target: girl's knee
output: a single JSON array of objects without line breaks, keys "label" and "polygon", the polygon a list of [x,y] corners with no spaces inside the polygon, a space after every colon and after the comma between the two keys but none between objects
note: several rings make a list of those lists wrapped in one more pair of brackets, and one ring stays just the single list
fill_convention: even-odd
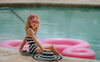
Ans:
[{"label": "girl's knee", "polygon": [[50,47],[54,48],[53,44],[52,46],[51,44]]}]

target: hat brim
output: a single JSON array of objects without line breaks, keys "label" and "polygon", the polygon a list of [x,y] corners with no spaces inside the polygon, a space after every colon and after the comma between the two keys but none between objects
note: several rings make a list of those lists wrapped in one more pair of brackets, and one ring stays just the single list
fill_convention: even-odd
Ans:
[{"label": "hat brim", "polygon": [[46,58],[42,57],[42,54],[36,54],[32,56],[34,57],[33,58],[37,60],[44,61],[56,61],[62,59],[62,57],[61,56],[53,55],[55,57],[51,58]]}]

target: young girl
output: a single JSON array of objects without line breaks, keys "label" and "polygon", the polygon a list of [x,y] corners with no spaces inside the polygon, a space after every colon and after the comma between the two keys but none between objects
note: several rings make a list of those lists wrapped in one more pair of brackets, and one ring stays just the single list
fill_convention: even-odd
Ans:
[{"label": "young girl", "polygon": [[26,42],[27,41],[29,45],[29,53],[33,54],[42,53],[44,51],[53,51],[54,55],[59,55],[60,56],[58,52],[56,50],[53,45],[45,46],[41,46],[41,44],[37,41],[36,36],[36,35],[38,32],[40,22],[39,21],[39,16],[35,15],[37,14],[34,14],[30,15],[27,19],[26,24],[25,22],[25,27],[26,35],[19,49],[20,52],[27,52],[27,50],[22,50]]}]

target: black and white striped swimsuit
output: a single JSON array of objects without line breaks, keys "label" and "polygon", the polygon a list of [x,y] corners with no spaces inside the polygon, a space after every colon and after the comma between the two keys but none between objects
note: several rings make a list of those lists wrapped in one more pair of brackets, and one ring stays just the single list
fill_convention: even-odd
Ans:
[{"label": "black and white striped swimsuit", "polygon": [[[36,54],[36,50],[38,46],[36,45],[31,36],[30,37],[26,37],[26,39],[29,45],[29,53],[34,54]],[[36,33],[34,33],[34,34],[36,38]]]}]

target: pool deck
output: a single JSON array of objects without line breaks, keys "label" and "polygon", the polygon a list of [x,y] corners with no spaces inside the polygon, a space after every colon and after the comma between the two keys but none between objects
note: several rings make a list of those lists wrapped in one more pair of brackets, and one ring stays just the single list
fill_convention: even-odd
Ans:
[{"label": "pool deck", "polygon": [[0,2],[41,2],[45,3],[43,2],[48,3],[46,2],[51,3],[75,3],[79,4],[77,3],[82,4],[100,4],[100,0],[0,0]]},{"label": "pool deck", "polygon": [[[100,62],[99,60],[83,59],[79,58],[68,57],[64,57],[63,55],[63,59],[56,61],[39,61],[32,58],[32,55],[30,55],[26,53],[22,54],[23,53],[18,52],[18,50],[12,49],[1,47],[0,48],[0,62]],[[17,61],[16,59],[17,57]]]},{"label": "pool deck", "polygon": [[6,0],[0,0],[0,7],[8,7],[6,6],[11,7],[76,7],[89,8],[100,8],[100,0],[8,0],[10,1]]}]

